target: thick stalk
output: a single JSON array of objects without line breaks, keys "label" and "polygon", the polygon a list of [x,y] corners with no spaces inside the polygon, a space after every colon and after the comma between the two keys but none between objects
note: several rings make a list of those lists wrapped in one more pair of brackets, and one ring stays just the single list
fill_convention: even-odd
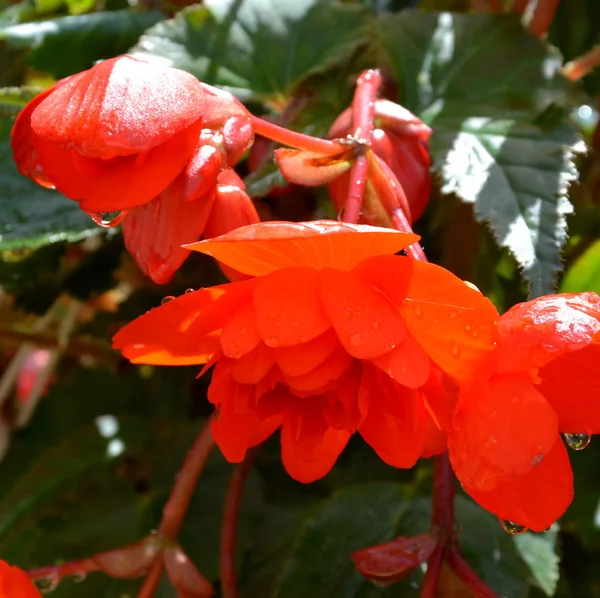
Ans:
[{"label": "thick stalk", "polygon": [[578,81],[588,74],[594,69],[600,66],[600,43],[583,55],[567,63],[562,70],[563,75],[572,81]]}]

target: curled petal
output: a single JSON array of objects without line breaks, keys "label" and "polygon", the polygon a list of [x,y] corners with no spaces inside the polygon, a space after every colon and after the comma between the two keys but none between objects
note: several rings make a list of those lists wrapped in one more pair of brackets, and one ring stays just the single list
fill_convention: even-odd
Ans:
[{"label": "curled petal", "polygon": [[498,325],[500,335],[498,345],[498,371],[520,371],[539,367],[569,352],[576,351],[589,345],[600,330],[600,297],[594,293],[572,293],[546,296],[517,305],[501,316]]},{"label": "curled petal", "polygon": [[328,387],[330,383],[340,379],[352,364],[352,358],[341,347],[332,354],[332,355],[319,365],[315,369],[300,376],[295,377],[284,375],[284,379],[293,391],[299,391],[300,393],[309,392],[313,394],[320,390]]},{"label": "curled petal", "polygon": [[379,255],[393,254],[419,240],[418,236],[387,229],[325,220],[302,223],[280,222],[268,222],[242,227],[216,238],[208,239],[192,245],[187,248],[204,253],[246,274],[258,276],[289,266],[304,266],[316,268],[330,267],[349,271],[366,258]]},{"label": "curled petal", "polygon": [[275,158],[283,176],[288,181],[299,185],[314,186],[319,186],[330,182],[351,168],[351,150],[346,151],[339,155],[327,156],[303,150],[281,148],[274,151]]},{"label": "curled petal", "polygon": [[252,144],[254,137],[254,133],[250,118],[243,116],[232,116],[226,120],[222,128],[223,140],[228,166],[233,167]]},{"label": "curled petal", "polygon": [[406,326],[396,307],[384,296],[354,273],[331,269],[324,269],[321,274],[321,284],[323,304],[333,327],[346,351],[354,357],[361,359],[374,358],[389,352],[403,341],[406,333]]},{"label": "curled petal", "polygon": [[558,419],[559,431],[565,433],[600,434],[600,380],[598,376],[598,365],[600,361],[600,345],[595,342],[577,351],[567,353],[551,361],[539,369],[538,375],[541,383],[536,387],[555,411]]},{"label": "curled petal", "polygon": [[184,182],[180,176],[176,181],[150,202],[132,209],[123,223],[123,232],[126,247],[142,271],[156,284],[166,284],[191,253],[181,246],[199,239],[204,230],[213,204],[214,194],[210,194],[202,199],[191,203],[184,200],[182,187]]},{"label": "curled petal", "polygon": [[274,349],[274,353],[275,359],[282,373],[288,376],[301,376],[313,370],[321,364],[332,355],[334,351],[340,347],[340,344],[336,334],[332,329],[328,329],[326,332],[310,341],[302,344],[285,347],[278,347]]},{"label": "curled petal", "polygon": [[249,117],[250,114],[243,104],[234,96],[229,92],[201,82],[200,85],[204,92],[203,122],[205,127],[212,129],[220,129],[228,119],[234,116]]},{"label": "curled petal", "polygon": [[344,430],[339,430],[329,427],[327,423],[309,409],[289,416],[283,422],[281,433],[281,445],[283,465],[290,476],[300,482],[309,483],[321,478],[329,472],[346,445],[351,434]]},{"label": "curled petal", "polygon": [[203,114],[204,90],[196,78],[184,71],[141,60],[126,55],[103,61],[88,70],[70,78],[43,99],[32,114],[31,125],[36,134],[46,141],[65,147],[72,147],[83,157],[108,159],[145,152],[164,143],[199,120]]},{"label": "curled petal", "polygon": [[124,327],[113,337],[113,348],[121,351],[125,357],[133,363],[141,363],[159,365],[179,365],[204,364],[219,348],[218,334],[209,334],[195,335],[188,332],[195,319],[215,301],[224,292],[217,287],[183,295],[147,312]]},{"label": "curled petal", "polygon": [[544,398],[535,388],[526,374],[513,374],[493,377],[488,388],[475,389],[462,395],[457,406],[449,439],[450,458],[457,477],[466,486],[483,491],[490,491],[516,476],[523,476],[540,464],[551,451],[558,438],[558,428],[556,414]]},{"label": "curled petal", "polygon": [[220,151],[211,145],[205,144],[199,144],[181,176],[183,180],[182,188],[182,194],[185,201],[193,201],[213,196],[222,162],[222,155]]},{"label": "curled petal", "polygon": [[552,450],[540,463],[524,476],[514,476],[504,481],[492,490],[485,492],[463,485],[464,489],[477,503],[503,520],[507,520],[538,532],[545,530],[563,515],[573,498],[573,476],[566,448],[558,437]]},{"label": "curled petal", "polygon": [[331,326],[331,322],[323,306],[320,292],[318,271],[304,267],[292,267],[273,272],[257,279],[253,298],[257,316],[257,327],[264,342],[271,347],[287,347],[308,342],[326,332]]}]

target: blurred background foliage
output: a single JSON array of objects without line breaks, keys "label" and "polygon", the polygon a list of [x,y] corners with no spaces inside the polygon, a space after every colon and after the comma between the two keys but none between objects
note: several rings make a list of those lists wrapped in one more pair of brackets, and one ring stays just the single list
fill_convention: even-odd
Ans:
[{"label": "blurred background foliage", "polygon": [[[188,6],[187,0],[0,0],[0,299],[0,558],[28,568],[84,557],[137,540],[155,527],[183,456],[211,410],[205,396],[210,375],[196,381],[196,368],[156,368],[126,364],[110,347],[110,338],[120,326],[160,303],[163,297],[224,281],[219,269],[202,255],[192,255],[168,285],[159,288],[144,278],[124,249],[119,229],[100,229],[69,198],[34,185],[16,172],[9,146],[10,128],[19,109],[38,91],[101,60],[127,52],[159,59],[233,92],[255,113],[276,117],[285,126],[323,136],[337,115],[350,103],[355,78],[364,67],[382,68],[386,96],[404,105],[433,127],[434,190],[426,214],[415,227],[431,260],[478,284],[502,312],[521,300],[555,291],[600,291],[600,172],[598,119],[600,68],[573,85],[559,73],[562,65],[600,42],[599,0],[562,0],[545,42],[527,34],[517,15],[473,11],[468,0],[209,0]],[[353,550],[401,535],[426,532],[430,518],[431,464],[425,461],[409,472],[386,467],[360,439],[353,440],[327,478],[307,487],[288,479],[280,463],[277,437],[260,448],[245,490],[238,544],[239,587],[244,598],[410,597],[419,595],[421,571],[387,588],[377,588],[357,575],[348,556]],[[586,451],[572,455],[577,498],[561,522],[545,533],[509,537],[492,517],[463,496],[456,499],[461,545],[469,561],[500,597],[600,597],[600,446],[594,441]],[[181,536],[182,547],[218,589],[218,544],[222,502],[232,467],[216,452],[197,487]],[[269,158],[251,172],[246,161],[239,166],[262,218],[296,220],[335,216],[323,190],[297,188],[278,194],[281,176]],[[67,579],[53,592],[57,598],[135,596],[140,581],[115,581],[97,572],[80,584]],[[446,573],[444,597],[471,595]],[[176,594],[165,581],[156,596],[168,598]]]}]

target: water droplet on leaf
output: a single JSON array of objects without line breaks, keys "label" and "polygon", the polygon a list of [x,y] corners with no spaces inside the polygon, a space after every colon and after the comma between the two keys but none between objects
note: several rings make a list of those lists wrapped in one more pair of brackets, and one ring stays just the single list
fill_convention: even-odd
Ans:
[{"label": "water droplet on leaf", "polygon": [[48,577],[46,578],[39,578],[33,581],[41,593],[49,593],[54,591],[57,587],[59,583],[59,577]]},{"label": "water droplet on leaf", "polygon": [[173,296],[165,296],[161,301],[161,305],[163,305],[175,299],[175,297]]},{"label": "water droplet on leaf", "polygon": [[518,535],[523,533],[528,530],[526,527],[510,521],[506,520],[500,520],[500,524],[505,531],[511,535]]},{"label": "water droplet on leaf", "polygon": [[564,434],[565,441],[570,448],[577,451],[585,449],[590,443],[591,439],[591,435],[585,434]]},{"label": "water droplet on leaf", "polygon": [[91,213],[89,214],[92,220],[98,225],[105,228],[111,228],[119,225],[124,219],[128,212],[126,209],[122,211],[103,212]]},{"label": "water droplet on leaf", "polygon": [[87,577],[87,573],[83,572],[76,572],[72,577],[74,583],[81,583],[85,581]]}]

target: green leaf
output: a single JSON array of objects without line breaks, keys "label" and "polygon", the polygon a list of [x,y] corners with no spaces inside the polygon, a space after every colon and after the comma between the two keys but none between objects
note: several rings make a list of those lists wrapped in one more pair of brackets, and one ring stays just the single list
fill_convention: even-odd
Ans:
[{"label": "green leaf", "polygon": [[559,557],[556,552],[557,529],[553,529],[542,534],[536,534],[529,532],[513,537],[514,543],[519,553],[529,568],[534,581],[542,590],[548,596],[553,596],[556,590],[559,578]]},{"label": "green leaf", "polygon": [[596,241],[575,261],[567,271],[563,280],[560,286],[560,292],[564,293],[592,291],[596,293],[600,293],[600,241]]},{"label": "green leaf", "polygon": [[566,195],[568,184],[578,177],[572,155],[585,149],[576,129],[566,122],[563,111],[550,109],[553,102],[566,106],[579,100],[579,96],[560,75],[561,58],[557,52],[526,33],[516,17],[504,15],[436,13],[405,11],[379,20],[381,39],[401,88],[401,102],[434,128],[431,146],[436,171],[441,175],[443,193],[456,193],[462,200],[474,204],[476,219],[488,222],[498,242],[515,256],[530,287],[530,296],[539,296],[553,291],[561,267],[560,252],[566,237],[566,216],[572,209]]},{"label": "green leaf", "polygon": [[275,598],[304,598],[308,596],[315,598],[328,598],[332,596],[343,596],[349,598],[357,596],[360,589],[368,584],[354,568],[350,555],[356,550],[391,539],[398,521],[407,505],[406,493],[401,485],[389,483],[372,483],[340,491],[310,511],[300,527],[294,546],[287,558],[281,574],[276,583],[273,594]]},{"label": "green leaf", "polygon": [[98,60],[109,58],[126,52],[144,30],[161,20],[164,16],[158,11],[133,12],[129,9],[63,17],[36,22],[13,25],[0,31],[0,40],[4,40],[13,48],[32,48],[28,57],[29,63],[35,68],[59,79],[89,68]]},{"label": "green leaf", "polygon": [[130,51],[135,54],[166,59],[170,65],[189,71],[202,81],[227,88],[243,99],[280,100],[290,95],[296,86],[309,76],[323,71],[341,62],[368,40],[369,12],[362,6],[320,0],[207,0],[200,6],[192,6],[182,11],[173,19],[161,22],[144,34],[137,45]]},{"label": "green leaf", "polygon": [[246,191],[251,198],[260,198],[264,197],[270,193],[272,189],[277,187],[282,188],[288,184],[281,173],[281,172],[274,160],[266,160],[256,171],[245,177],[244,182],[246,186]]},{"label": "green leaf", "polygon": [[18,111],[34,93],[30,88],[18,89],[0,89],[0,251],[35,247],[59,241],[75,241],[98,233],[101,229],[95,226],[87,214],[80,210],[77,203],[52,190],[45,189],[21,175],[17,170],[13,160],[10,145],[10,131],[14,121],[10,116]]}]

